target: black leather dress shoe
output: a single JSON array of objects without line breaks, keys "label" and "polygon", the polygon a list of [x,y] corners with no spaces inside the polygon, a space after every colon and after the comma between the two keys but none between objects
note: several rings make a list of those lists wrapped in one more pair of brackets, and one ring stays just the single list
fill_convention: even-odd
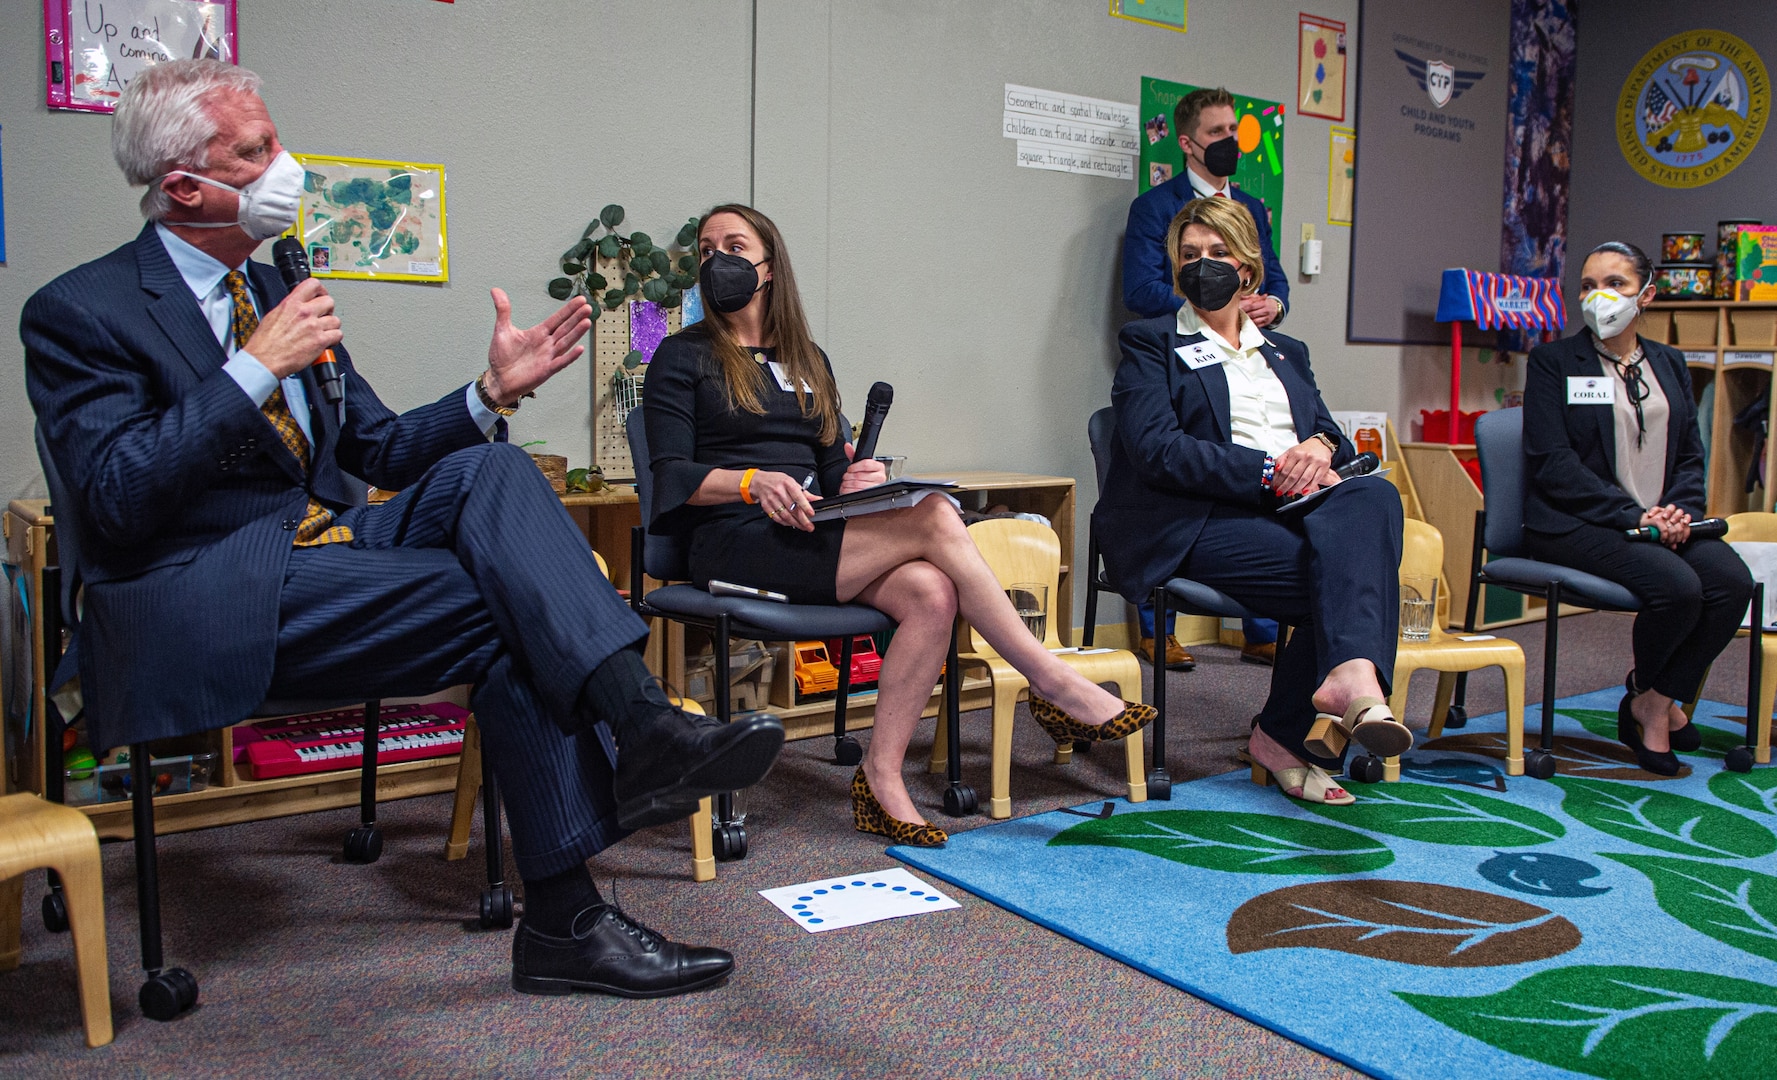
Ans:
[{"label": "black leather dress shoe", "polygon": [[671,709],[660,713],[647,725],[627,724],[618,738],[618,755],[613,785],[618,804],[618,820],[621,828],[636,829],[665,824],[690,816],[702,797],[752,786],[766,775],[784,743],[784,727],[774,715],[754,714],[724,724],[714,718]]},{"label": "black leather dress shoe", "polygon": [[652,998],[670,996],[712,986],[726,979],[734,966],[731,954],[716,948],[687,946],[669,940],[625,915],[616,905],[607,903],[585,909],[575,920],[568,938],[553,937],[534,930],[522,919],[514,935],[512,987],[522,993],[557,996],[582,990],[632,998]]}]

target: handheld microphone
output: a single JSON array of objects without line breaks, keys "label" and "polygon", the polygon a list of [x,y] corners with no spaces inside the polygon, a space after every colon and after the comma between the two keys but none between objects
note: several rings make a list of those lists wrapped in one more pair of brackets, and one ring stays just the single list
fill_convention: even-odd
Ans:
[{"label": "handheld microphone", "polygon": [[1346,464],[1335,469],[1335,473],[1342,480],[1368,474],[1376,469],[1380,463],[1378,455],[1370,451],[1365,451]]},{"label": "handheld microphone", "polygon": [[868,394],[861,430],[854,449],[853,462],[873,459],[881,427],[892,403],[893,389],[889,383],[879,381],[872,386]]},{"label": "handheld microphone", "polygon": [[[293,290],[298,284],[311,276],[310,266],[301,242],[293,237],[283,237],[273,244],[273,260],[287,289]],[[343,382],[333,350],[329,348],[323,351],[314,363],[314,373],[322,395],[328,405],[336,406],[344,399]]]},{"label": "handheld microphone", "polygon": [[[1712,517],[1693,521],[1690,526],[1690,535],[1691,539],[1708,538],[1720,538],[1728,532],[1728,524],[1724,519]],[[1659,542],[1662,536],[1657,526],[1649,525],[1624,530],[1625,537],[1632,541],[1646,541]]]}]

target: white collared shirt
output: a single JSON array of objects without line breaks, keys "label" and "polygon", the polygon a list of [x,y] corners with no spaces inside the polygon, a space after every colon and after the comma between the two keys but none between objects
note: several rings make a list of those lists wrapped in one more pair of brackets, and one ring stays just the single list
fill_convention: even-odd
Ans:
[{"label": "white collared shirt", "polygon": [[1200,335],[1222,355],[1229,391],[1230,437],[1235,444],[1259,450],[1276,458],[1302,441],[1297,437],[1288,394],[1266,358],[1266,350],[1276,348],[1268,343],[1260,331],[1242,311],[1239,317],[1240,330],[1237,344],[1231,344],[1199,319],[1193,307],[1187,303],[1177,313],[1177,331],[1181,336]]},{"label": "white collared shirt", "polygon": [[1218,194],[1232,199],[1228,178],[1222,178],[1220,188],[1213,187],[1187,165],[1185,171],[1190,186],[1197,197],[1207,198],[1216,197]]},{"label": "white collared shirt", "polygon": [[[314,442],[305,388],[297,375],[280,380],[251,353],[236,347],[232,335],[233,298],[224,280],[231,270],[213,257],[180,238],[164,225],[156,222],[156,232],[179,273],[196,298],[203,315],[229,358],[223,369],[256,405],[261,406],[281,384],[286,405],[311,446]],[[472,383],[464,393],[471,420],[485,433],[491,432],[500,417],[482,404]],[[237,269],[247,276],[249,296],[257,314],[263,314],[263,300],[255,293],[245,261]]]}]

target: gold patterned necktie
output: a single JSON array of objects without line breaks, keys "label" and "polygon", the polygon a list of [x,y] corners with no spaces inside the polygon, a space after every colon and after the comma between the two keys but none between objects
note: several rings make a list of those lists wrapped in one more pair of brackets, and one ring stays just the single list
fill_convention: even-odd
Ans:
[{"label": "gold patterned necktie", "polygon": [[[310,463],[310,445],[287,404],[280,384],[260,408],[275,429],[284,445],[296,459],[304,475],[308,474]],[[330,525],[335,515],[311,496],[304,517],[296,531],[294,545],[303,547],[350,541],[353,534],[348,526]],[[231,331],[236,349],[244,348],[260,323],[248,293],[245,275],[240,270],[228,273],[225,281],[233,300]]]}]

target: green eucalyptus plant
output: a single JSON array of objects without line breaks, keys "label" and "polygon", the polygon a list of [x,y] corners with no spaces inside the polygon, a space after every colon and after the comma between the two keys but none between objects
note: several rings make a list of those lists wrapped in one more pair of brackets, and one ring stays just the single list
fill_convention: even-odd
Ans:
[{"label": "green eucalyptus plant", "polygon": [[[598,218],[587,226],[581,238],[560,257],[561,275],[548,283],[549,296],[564,301],[576,295],[584,295],[595,305],[594,318],[598,315],[597,306],[614,312],[625,300],[639,298],[673,309],[681,304],[683,291],[696,284],[697,258],[690,250],[696,241],[696,217],[682,226],[669,246],[656,245],[649,235],[638,231],[625,235],[617,230],[625,219],[625,208],[613,203],[602,210]],[[594,255],[615,263],[614,272],[622,276],[614,283],[594,269]]]}]

